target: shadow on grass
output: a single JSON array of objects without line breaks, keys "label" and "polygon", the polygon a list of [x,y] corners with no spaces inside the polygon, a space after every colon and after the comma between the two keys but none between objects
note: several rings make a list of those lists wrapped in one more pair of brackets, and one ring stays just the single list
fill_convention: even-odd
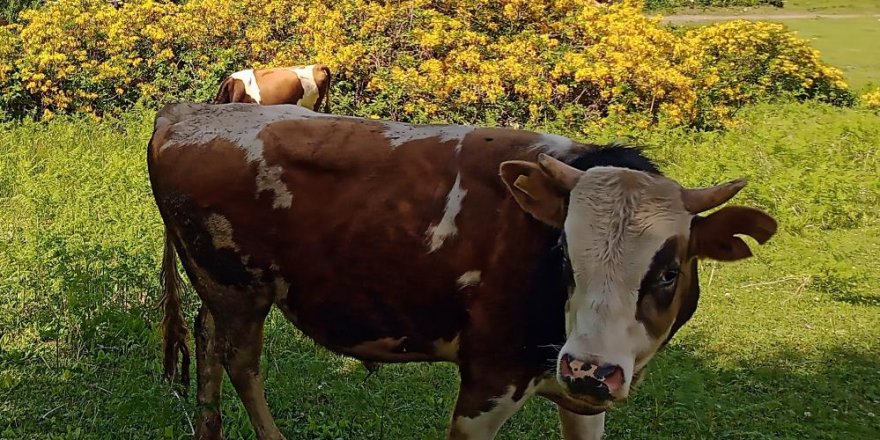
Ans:
[{"label": "shadow on grass", "polygon": [[[650,373],[631,398],[607,417],[608,438],[752,438],[871,439],[880,431],[880,384],[877,367],[880,363],[880,353],[867,353],[841,346],[823,353],[820,358],[807,358],[795,348],[774,349],[772,354],[755,353],[751,361],[727,359],[724,353],[699,354],[699,345],[671,345],[653,362]],[[111,323],[119,336],[117,345],[92,348],[57,362],[13,350],[2,352],[0,438],[179,438],[191,432],[190,419],[194,410],[194,383],[188,401],[175,396],[160,378],[159,339],[131,331],[131,326]],[[423,439],[442,438],[455,397],[457,378],[454,366],[439,364],[387,365],[365,382],[366,371],[356,362],[331,354],[303,337],[273,311],[267,330],[263,364],[268,399],[277,423],[289,439]],[[554,406],[536,397],[503,428],[500,439],[558,437]],[[228,438],[254,438],[245,411],[227,381],[224,387],[223,411]]]},{"label": "shadow on grass", "polygon": [[843,276],[832,273],[826,273],[814,277],[811,287],[815,290],[826,294],[835,301],[841,302],[854,305],[871,306],[880,306],[880,293],[876,292],[866,292],[866,287],[875,285],[872,279],[873,275],[857,275]]},{"label": "shadow on grass", "polygon": [[844,294],[833,294],[831,298],[837,301],[854,305],[871,306],[880,306],[880,296],[874,295],[854,293],[848,293]]},{"label": "shadow on grass", "polygon": [[666,350],[652,365],[650,375],[627,405],[609,416],[609,438],[738,438],[762,439],[797,438],[824,439],[872,439],[880,432],[880,386],[877,367],[880,363],[880,353],[870,353],[841,346],[826,351],[819,357],[806,357],[794,347],[771,347],[772,353],[748,355],[751,360],[731,359],[724,353],[698,354],[699,347],[675,345]]}]

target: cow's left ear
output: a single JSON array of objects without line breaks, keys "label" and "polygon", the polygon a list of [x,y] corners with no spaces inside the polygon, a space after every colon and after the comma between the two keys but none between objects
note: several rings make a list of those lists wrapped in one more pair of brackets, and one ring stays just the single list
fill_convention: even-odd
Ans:
[{"label": "cow's left ear", "polygon": [[747,235],[753,237],[760,245],[766,242],[777,232],[777,222],[771,217],[762,211],[752,208],[737,206],[731,206],[720,209],[706,217],[695,216],[692,221],[691,226],[690,249],[693,256],[701,258],[709,258],[721,261],[732,261],[751,257],[752,253],[747,244],[735,235]]},{"label": "cow's left ear", "polygon": [[542,155],[538,158],[540,165],[532,162],[522,161],[511,161],[503,162],[500,166],[500,174],[502,179],[518,204],[524,210],[540,221],[557,228],[561,228],[565,218],[565,199],[582,172],[548,156]]}]

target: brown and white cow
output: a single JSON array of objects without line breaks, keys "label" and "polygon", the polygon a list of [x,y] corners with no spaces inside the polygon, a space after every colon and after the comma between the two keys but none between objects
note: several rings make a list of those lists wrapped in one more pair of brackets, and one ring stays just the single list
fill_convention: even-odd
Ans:
[{"label": "brown and white cow", "polygon": [[323,101],[325,113],[330,113],[329,96],[332,75],[328,67],[320,63],[315,65],[258,69],[248,69],[239,71],[226,78],[221,84],[214,100],[214,104],[237,103],[254,103],[266,105],[295,104],[314,110],[319,110]]},{"label": "brown and white cow", "polygon": [[629,394],[651,358],[694,313],[699,295],[697,259],[732,261],[751,256],[750,248],[738,235],[749,235],[764,244],[776,231],[776,221],[757,209],[735,206],[700,215],[732,198],[746,183],[741,179],[706,189],[687,189],[663,175],[634,148],[587,146],[559,136],[518,130],[450,125],[416,125],[320,114],[295,106],[275,106],[175,104],[159,112],[147,153],[152,190],[166,227],[164,274],[166,375],[174,376],[181,353],[185,382],[189,356],[174,263],[178,254],[202,302],[195,326],[199,413],[196,419],[198,438],[221,438],[219,403],[223,369],[227,372],[260,439],[283,439],[269,412],[259,370],[264,319],[273,305],[309,337],[334,351],[372,362],[444,361],[457,363],[462,381],[448,432],[449,439],[489,439],[535,393],[557,403],[565,439],[600,439],[604,428],[604,411]]}]

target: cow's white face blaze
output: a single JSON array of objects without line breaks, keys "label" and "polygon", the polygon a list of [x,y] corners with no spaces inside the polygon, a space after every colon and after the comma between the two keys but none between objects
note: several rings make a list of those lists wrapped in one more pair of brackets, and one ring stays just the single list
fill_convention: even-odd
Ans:
[{"label": "cow's white face blaze", "polygon": [[626,397],[635,372],[642,367],[659,348],[674,321],[675,314],[668,311],[676,305],[672,301],[686,251],[692,215],[684,209],[680,186],[671,180],[642,172],[612,167],[598,167],[584,173],[572,190],[564,225],[566,247],[574,281],[566,315],[567,341],[561,350],[558,369],[561,380],[572,387],[585,386],[585,393],[603,398],[604,393],[615,399]]},{"label": "cow's white face blaze", "polygon": [[596,167],[584,172],[542,154],[538,164],[520,161],[505,162],[500,168],[502,178],[521,207],[537,219],[564,230],[564,242],[573,280],[565,312],[567,339],[557,358],[557,379],[567,393],[599,409],[628,395],[634,379],[669,337],[671,331],[689,318],[696,304],[695,259],[701,257],[730,261],[751,256],[750,248],[735,234],[747,234],[762,244],[776,232],[776,222],[761,211],[742,207],[726,207],[704,218],[696,214],[720,205],[735,195],[746,183],[741,179],[711,188],[690,190],[663,176],[618,167]]}]

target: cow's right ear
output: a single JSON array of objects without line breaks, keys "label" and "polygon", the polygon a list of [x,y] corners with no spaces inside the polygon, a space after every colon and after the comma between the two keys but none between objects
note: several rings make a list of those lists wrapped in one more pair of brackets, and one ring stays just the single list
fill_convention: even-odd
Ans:
[{"label": "cow's right ear", "polygon": [[561,228],[565,219],[565,201],[567,194],[566,188],[562,185],[558,178],[551,177],[541,166],[533,162],[521,161],[507,161],[500,164],[500,176],[520,207],[538,220],[553,227]]},{"label": "cow's right ear", "polygon": [[766,242],[777,232],[777,222],[767,214],[757,209],[739,206],[730,206],[721,209],[705,217],[696,216],[692,219],[690,245],[691,255],[701,258],[708,258],[723,261],[732,261],[751,257],[752,253],[747,244],[736,235],[747,235],[753,237],[760,245]]}]

